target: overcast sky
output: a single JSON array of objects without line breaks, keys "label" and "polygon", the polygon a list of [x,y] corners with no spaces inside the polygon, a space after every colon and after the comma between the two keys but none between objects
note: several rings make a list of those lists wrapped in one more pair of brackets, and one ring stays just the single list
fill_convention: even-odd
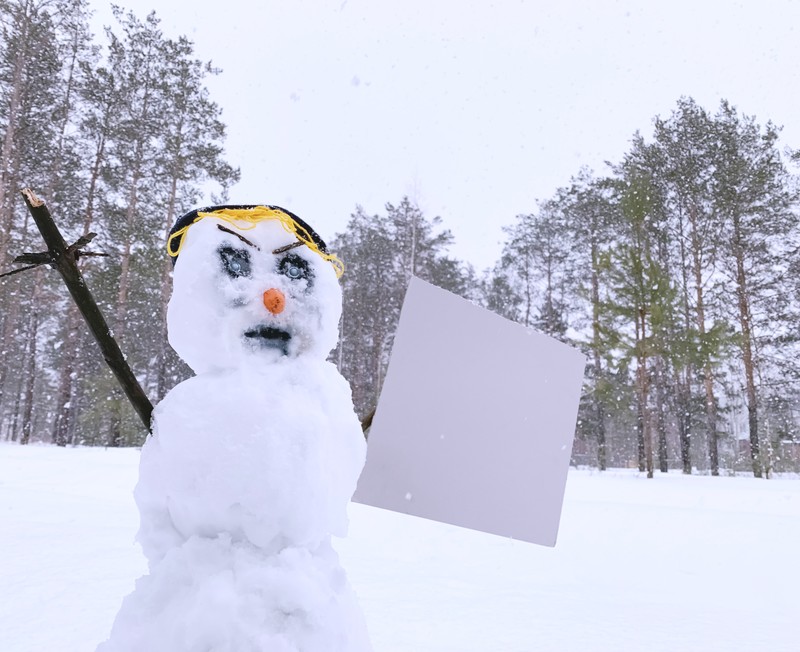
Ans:
[{"label": "overcast sky", "polygon": [[[229,129],[227,160],[241,167],[242,180],[230,193],[233,203],[273,203],[296,212],[328,239],[343,229],[356,203],[373,213],[409,194],[429,216],[439,215],[457,238],[451,253],[483,270],[498,258],[503,227],[550,196],[584,165],[602,173],[605,161],[619,161],[636,129],[648,136],[654,115],[667,116],[681,95],[691,96],[712,111],[724,97],[746,114],[784,126],[783,143],[800,148],[800,2],[788,0],[731,2],[538,1],[329,0],[168,0],[156,8],[167,36],[186,35],[195,42],[197,56],[224,69],[207,83]],[[117,0],[142,17],[157,5],[154,0]],[[110,5],[94,0],[97,26],[111,23]]]}]

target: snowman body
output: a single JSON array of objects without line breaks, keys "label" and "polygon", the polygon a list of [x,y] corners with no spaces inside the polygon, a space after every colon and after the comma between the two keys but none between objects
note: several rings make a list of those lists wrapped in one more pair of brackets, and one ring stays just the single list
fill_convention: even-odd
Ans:
[{"label": "snowman body", "polygon": [[172,389],[154,410],[153,433],[143,448],[135,496],[141,518],[138,539],[149,562],[149,572],[124,601],[107,641],[97,651],[204,652],[362,652],[370,649],[363,617],[331,544],[331,535],[346,535],[348,505],[364,462],[365,443],[353,409],[349,385],[325,358],[336,342],[342,297],[334,268],[304,230],[287,229],[288,212],[262,207],[255,212],[265,219],[241,222],[242,209],[199,217],[186,231],[175,268],[173,294],[168,311],[169,342],[198,375]]}]

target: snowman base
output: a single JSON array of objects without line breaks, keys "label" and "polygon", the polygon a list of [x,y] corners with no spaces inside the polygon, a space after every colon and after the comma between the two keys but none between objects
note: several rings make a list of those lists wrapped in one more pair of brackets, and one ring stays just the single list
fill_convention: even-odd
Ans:
[{"label": "snowman base", "polygon": [[358,652],[371,650],[363,617],[335,552],[328,541],[312,552],[304,548],[286,548],[277,554],[265,554],[263,550],[248,543],[232,541],[229,536],[222,534],[215,538],[192,537],[181,546],[173,549],[145,576],[137,581],[135,591],[125,598],[108,641],[98,647],[98,652],[173,652],[177,650],[188,652]]}]

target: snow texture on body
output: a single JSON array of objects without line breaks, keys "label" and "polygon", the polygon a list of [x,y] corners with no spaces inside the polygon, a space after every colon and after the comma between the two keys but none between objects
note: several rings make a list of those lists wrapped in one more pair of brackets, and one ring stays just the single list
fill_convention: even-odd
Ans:
[{"label": "snow texture on body", "polygon": [[365,444],[353,407],[349,385],[325,358],[336,342],[342,296],[333,266],[307,245],[286,249],[298,239],[277,218],[246,224],[210,216],[195,222],[187,232],[176,264],[168,320],[170,343],[198,375],[176,386],[155,409],[153,433],[142,450],[139,479],[134,494],[140,513],[139,539],[151,572],[138,580],[134,592],[125,598],[109,638],[97,652],[148,652],[365,651],[370,649],[365,622],[331,544],[331,535],[344,536],[347,530],[347,506],[364,462]]}]

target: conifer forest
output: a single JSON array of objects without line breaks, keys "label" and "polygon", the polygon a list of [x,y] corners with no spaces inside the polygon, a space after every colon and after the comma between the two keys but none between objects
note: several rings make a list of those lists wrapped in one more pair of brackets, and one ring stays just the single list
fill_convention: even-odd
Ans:
[{"label": "conifer forest", "polygon": [[[406,285],[413,274],[504,316],[582,349],[588,360],[572,462],[597,467],[637,467],[644,472],[751,473],[758,477],[800,469],[800,151],[779,140],[780,128],[764,116],[747,115],[730,99],[710,108],[681,96],[668,115],[654,116],[650,132],[632,134],[626,154],[602,171],[580,169],[551,197],[542,199],[525,214],[491,216],[505,226],[502,254],[490,269],[479,270],[449,253],[455,237],[443,217],[427,215],[407,197],[388,197],[383,212],[368,215],[353,196],[353,209],[344,232],[327,235],[328,245],[346,264],[340,343],[331,357],[351,384],[357,411],[362,418],[374,410],[387,366]],[[28,186],[45,199],[68,244],[96,232],[87,250],[99,255],[81,257],[80,268],[138,379],[154,404],[190,372],[170,349],[165,328],[173,265],[165,250],[166,235],[177,217],[200,204],[225,203],[240,174],[236,162],[225,159],[225,125],[205,82],[220,72],[197,58],[189,39],[165,37],[155,13],[142,18],[119,8],[104,35],[91,34],[86,0],[0,0],[0,275],[20,269],[14,257],[45,249],[19,192]],[[44,265],[0,277],[0,440],[78,445],[139,446],[147,435],[107,367],[58,274]]]}]

